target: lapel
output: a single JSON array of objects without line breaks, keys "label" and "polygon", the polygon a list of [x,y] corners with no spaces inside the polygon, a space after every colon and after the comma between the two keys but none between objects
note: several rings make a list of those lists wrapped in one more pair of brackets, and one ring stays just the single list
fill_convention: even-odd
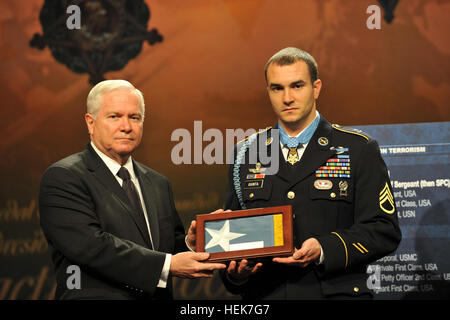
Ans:
[{"label": "lapel", "polygon": [[150,227],[154,250],[158,250],[159,246],[159,224],[157,210],[156,206],[152,200],[157,198],[155,186],[152,182],[148,174],[146,169],[137,162],[133,161],[134,167],[135,172],[139,181],[140,186],[143,198],[145,204]]},{"label": "lapel", "polygon": [[[281,153],[280,165],[280,169],[277,175],[283,179],[290,182],[293,185],[303,180],[335,154],[335,150],[330,150],[330,147],[333,146],[332,135],[332,126],[322,115],[319,124],[316,130],[306,148],[298,165],[298,175],[292,176],[291,171],[286,168],[286,161]],[[326,138],[328,142],[326,145],[319,144],[319,138]]]},{"label": "lapel", "polygon": [[[144,231],[139,226],[133,213],[133,210],[125,192],[122,188],[117,180],[108,168],[89,143],[86,149],[86,162],[87,168],[107,190],[111,193],[114,198],[116,198],[131,218],[135,224],[141,235],[143,239],[150,249],[150,245],[145,240]],[[142,190],[142,184],[140,181],[141,188]]]}]

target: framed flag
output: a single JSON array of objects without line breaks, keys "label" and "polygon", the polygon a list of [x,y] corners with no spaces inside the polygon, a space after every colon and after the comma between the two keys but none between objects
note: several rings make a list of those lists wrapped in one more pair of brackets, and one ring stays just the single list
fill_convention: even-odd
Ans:
[{"label": "framed flag", "polygon": [[275,256],[290,256],[293,252],[292,209],[291,205],[274,207],[263,208],[226,212],[218,214],[211,214],[197,215],[196,219],[197,223],[197,251],[210,253],[209,261],[225,261],[247,259],[251,259]]}]

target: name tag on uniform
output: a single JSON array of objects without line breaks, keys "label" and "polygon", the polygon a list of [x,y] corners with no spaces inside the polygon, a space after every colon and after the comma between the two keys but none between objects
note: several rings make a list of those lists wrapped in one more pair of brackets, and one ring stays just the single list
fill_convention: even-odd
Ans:
[{"label": "name tag on uniform", "polygon": [[261,188],[263,187],[263,184],[264,180],[251,180],[249,181],[245,181],[244,184],[244,189],[248,189]]}]

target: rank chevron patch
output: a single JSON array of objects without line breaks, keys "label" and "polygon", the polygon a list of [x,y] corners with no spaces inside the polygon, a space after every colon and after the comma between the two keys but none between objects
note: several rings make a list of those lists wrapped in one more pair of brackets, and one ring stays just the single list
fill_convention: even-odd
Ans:
[{"label": "rank chevron patch", "polygon": [[392,214],[395,210],[394,200],[391,192],[387,182],[386,183],[384,187],[380,193],[379,201],[379,205],[380,207],[384,212],[388,214]]}]

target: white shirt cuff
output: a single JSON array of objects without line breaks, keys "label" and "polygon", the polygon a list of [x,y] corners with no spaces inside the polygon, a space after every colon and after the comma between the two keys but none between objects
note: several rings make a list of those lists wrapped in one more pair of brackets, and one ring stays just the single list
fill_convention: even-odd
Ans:
[{"label": "white shirt cuff", "polygon": [[172,255],[170,254],[166,254],[165,263],[164,261],[163,269],[162,269],[159,281],[157,285],[158,288],[166,288],[170,269],[171,259]]},{"label": "white shirt cuff", "polygon": [[321,251],[320,256],[318,261],[316,261],[316,265],[320,265],[323,264],[324,260],[324,253],[322,248],[321,246]]}]

